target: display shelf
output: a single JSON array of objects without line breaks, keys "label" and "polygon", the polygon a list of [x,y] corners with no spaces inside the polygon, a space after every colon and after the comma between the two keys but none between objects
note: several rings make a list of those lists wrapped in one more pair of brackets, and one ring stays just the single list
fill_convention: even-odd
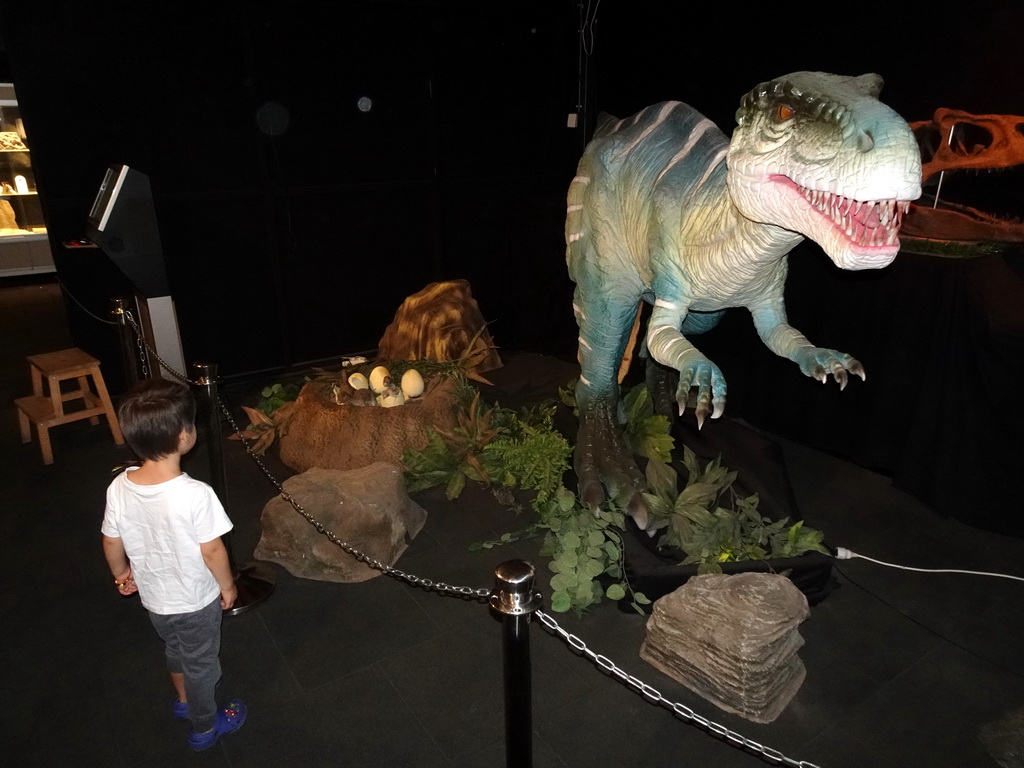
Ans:
[{"label": "display shelf", "polygon": [[0,83],[0,277],[55,271],[42,210],[31,162],[31,152],[13,85],[9,83]]}]

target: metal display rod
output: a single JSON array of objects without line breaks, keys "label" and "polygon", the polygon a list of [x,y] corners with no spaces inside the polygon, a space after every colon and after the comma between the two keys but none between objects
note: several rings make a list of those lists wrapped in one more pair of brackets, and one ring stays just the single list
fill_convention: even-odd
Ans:
[{"label": "metal display rod", "polygon": [[[203,397],[207,431],[207,447],[209,457],[211,484],[225,508],[229,509],[229,502],[222,442],[221,442],[217,386],[217,365],[210,363],[193,363],[197,375],[195,385]],[[276,579],[272,570],[265,564],[254,561],[238,567],[235,560],[229,532],[223,537],[235,580],[238,596],[234,606],[226,611],[224,615],[236,615],[246,612],[270,596],[275,587]]]},{"label": "metal display rod", "polygon": [[532,692],[529,630],[531,615],[541,606],[543,598],[540,592],[533,589],[535,574],[534,566],[524,561],[514,560],[500,564],[495,572],[496,589],[489,599],[492,609],[500,615],[503,626],[503,649],[506,738],[506,768],[532,768]]}]

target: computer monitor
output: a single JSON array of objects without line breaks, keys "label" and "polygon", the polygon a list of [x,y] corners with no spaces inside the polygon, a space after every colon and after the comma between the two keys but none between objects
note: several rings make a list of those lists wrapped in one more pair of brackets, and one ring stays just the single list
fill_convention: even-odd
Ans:
[{"label": "computer monitor", "polygon": [[87,219],[86,236],[107,254],[143,295],[149,298],[169,295],[170,291],[149,178],[144,174],[126,165],[119,164],[108,167]]}]

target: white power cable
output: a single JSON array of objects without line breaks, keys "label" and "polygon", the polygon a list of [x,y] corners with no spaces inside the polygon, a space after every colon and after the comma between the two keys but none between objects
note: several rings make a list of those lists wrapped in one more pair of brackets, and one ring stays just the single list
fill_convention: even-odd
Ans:
[{"label": "white power cable", "polygon": [[885,562],[857,553],[842,547],[837,547],[834,557],[838,560],[863,559],[884,566],[911,571],[927,573],[955,573],[971,575],[989,576],[1010,579],[1024,582],[1024,578],[1006,574],[955,569],[929,569],[912,567]]}]

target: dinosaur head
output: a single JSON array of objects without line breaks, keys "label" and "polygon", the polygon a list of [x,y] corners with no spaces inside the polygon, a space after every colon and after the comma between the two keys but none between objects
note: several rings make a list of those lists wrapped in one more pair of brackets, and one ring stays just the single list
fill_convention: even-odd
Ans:
[{"label": "dinosaur head", "polygon": [[877,99],[883,80],[876,74],[849,77],[817,72],[796,72],[759,85],[742,99],[728,153],[728,181],[731,197],[742,214],[752,220],[781,227],[812,239],[843,269],[879,268],[890,264],[899,250],[898,232],[903,214],[921,193],[921,159],[918,145],[908,124],[897,113]]}]

